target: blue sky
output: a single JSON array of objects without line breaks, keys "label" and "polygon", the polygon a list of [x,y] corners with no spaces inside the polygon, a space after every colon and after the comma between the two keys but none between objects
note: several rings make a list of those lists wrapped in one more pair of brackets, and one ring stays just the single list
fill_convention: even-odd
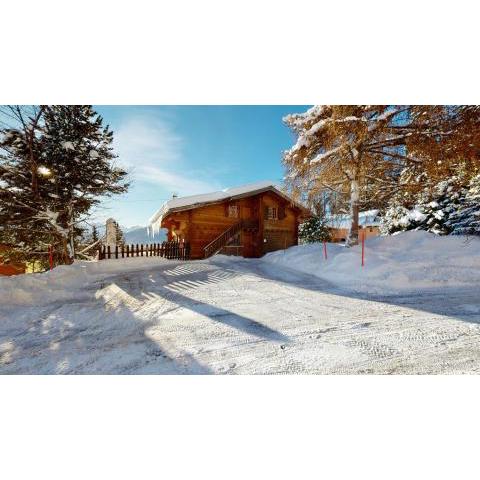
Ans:
[{"label": "blue sky", "polygon": [[129,170],[132,184],[128,193],[106,201],[96,213],[99,222],[112,215],[122,226],[146,225],[149,217],[175,192],[181,196],[207,192],[261,180],[270,180],[281,182],[283,171],[281,160],[283,150],[290,147],[294,141],[293,133],[282,123],[282,117],[288,113],[305,111],[309,106],[291,106],[95,106],[96,111],[101,114],[114,131],[114,144],[119,163]]}]

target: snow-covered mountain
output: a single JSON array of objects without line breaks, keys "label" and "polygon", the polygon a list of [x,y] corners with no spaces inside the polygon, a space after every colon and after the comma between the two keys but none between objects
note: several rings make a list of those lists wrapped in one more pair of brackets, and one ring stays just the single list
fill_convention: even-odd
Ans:
[{"label": "snow-covered mountain", "polygon": [[[151,232],[149,236],[146,226],[136,225],[137,226],[127,227],[120,226],[121,229],[124,235],[126,245],[127,244],[140,244],[157,243],[161,242],[166,241],[166,234],[163,230],[157,233],[152,237]],[[99,235],[102,236],[105,234],[105,224],[96,224],[97,230]]]},{"label": "snow-covered mountain", "polygon": [[166,240],[166,234],[162,231],[153,235],[147,231],[147,227],[143,226],[135,226],[133,227],[125,228],[121,227],[123,232],[126,244],[137,244],[155,243],[162,242]]},{"label": "snow-covered mountain", "polygon": [[135,226],[127,227],[121,226],[123,232],[126,233],[143,228],[145,228],[144,226],[140,225],[133,225]]}]

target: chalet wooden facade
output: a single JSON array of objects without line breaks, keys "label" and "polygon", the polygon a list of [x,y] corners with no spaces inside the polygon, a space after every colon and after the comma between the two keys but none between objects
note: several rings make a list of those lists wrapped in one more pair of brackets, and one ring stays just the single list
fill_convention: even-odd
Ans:
[{"label": "chalet wooden facade", "polygon": [[0,275],[4,275],[8,276],[21,274],[25,273],[26,269],[26,265],[23,263],[8,262],[4,263],[3,255],[11,248],[7,245],[0,244]]},{"label": "chalet wooden facade", "polygon": [[[330,233],[332,242],[345,242],[348,237],[351,221],[350,215],[346,214],[338,214],[336,215],[332,215],[327,218],[327,223]],[[371,210],[359,212],[359,232],[360,238],[364,237],[366,239],[380,234],[380,227],[381,219],[379,214],[379,210]]]},{"label": "chalet wooden facade", "polygon": [[271,183],[263,182],[259,184],[248,185],[210,194],[179,198],[175,198],[166,203],[149,221],[153,229],[166,228],[168,241],[184,241],[190,244],[190,255],[192,259],[206,258],[217,253],[236,255],[247,257],[259,257],[268,252],[286,248],[298,244],[298,224],[310,214],[306,208],[292,200]]}]

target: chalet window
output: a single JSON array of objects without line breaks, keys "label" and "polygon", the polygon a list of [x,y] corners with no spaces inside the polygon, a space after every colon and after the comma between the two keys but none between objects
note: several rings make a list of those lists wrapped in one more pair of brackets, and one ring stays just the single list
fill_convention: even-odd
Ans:
[{"label": "chalet window", "polygon": [[277,220],[278,218],[278,211],[276,207],[268,207],[267,219],[270,220]]},{"label": "chalet window", "polygon": [[229,205],[228,208],[228,217],[234,218],[238,218],[239,216],[239,209],[238,205]]}]

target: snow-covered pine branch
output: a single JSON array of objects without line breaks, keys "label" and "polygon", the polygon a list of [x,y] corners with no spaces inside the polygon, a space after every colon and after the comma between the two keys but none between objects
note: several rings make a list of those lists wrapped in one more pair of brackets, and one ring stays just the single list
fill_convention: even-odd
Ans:
[{"label": "snow-covered pine branch", "polygon": [[[368,208],[382,208],[396,190],[391,186],[397,184],[399,189],[408,189],[412,182],[400,181],[402,169],[408,166],[418,173],[424,172],[432,182],[450,174],[457,168],[476,169],[479,165],[480,137],[480,109],[463,106],[367,105],[343,106],[339,105],[312,106],[307,112],[285,116],[284,121],[297,136],[296,141],[290,149],[284,152],[285,181],[290,188],[305,189],[307,198],[314,198],[327,189],[349,198],[352,223],[347,244],[358,242],[358,206],[360,202]],[[339,190],[338,181],[343,185]]]},{"label": "snow-covered pine branch", "polygon": [[[125,171],[114,164],[115,156],[112,147],[113,134],[90,106],[59,106],[52,105],[32,108],[28,113],[22,111],[23,107],[13,106],[9,110],[11,124],[0,132],[0,146],[3,152],[0,158],[0,226],[0,243],[4,241],[17,246],[20,253],[22,249],[28,254],[37,250],[34,245],[45,244],[54,244],[60,263],[70,263],[74,259],[76,246],[83,231],[82,224],[93,206],[97,205],[102,197],[123,193],[128,187]],[[39,231],[48,232],[41,235],[33,233]]]}]

